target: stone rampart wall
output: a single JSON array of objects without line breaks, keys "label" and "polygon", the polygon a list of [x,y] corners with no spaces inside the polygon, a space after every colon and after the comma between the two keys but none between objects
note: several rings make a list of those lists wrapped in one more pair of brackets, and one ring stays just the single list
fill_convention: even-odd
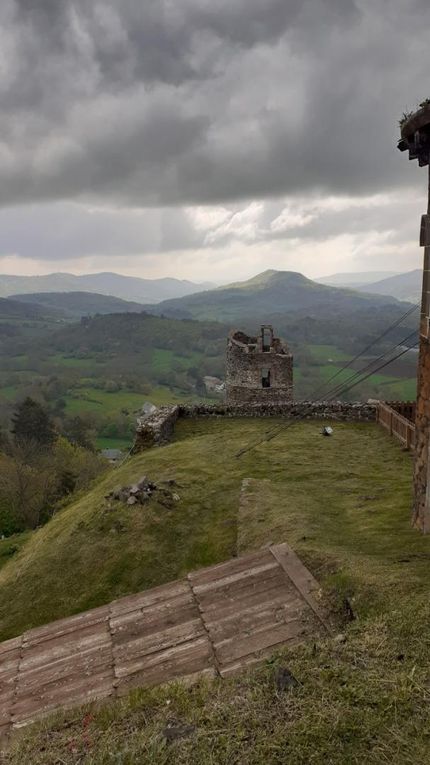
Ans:
[{"label": "stone rampart wall", "polygon": [[310,419],[351,422],[362,421],[371,422],[376,420],[376,406],[362,403],[326,402],[292,402],[278,405],[250,404],[237,405],[213,404],[178,405],[162,407],[155,413],[144,420],[138,425],[133,453],[138,453],[152,446],[165,444],[170,441],[173,435],[176,422],[179,418],[246,417],[279,417],[303,419]]},{"label": "stone rampart wall", "polygon": [[170,441],[173,435],[175,424],[180,414],[180,407],[176,405],[161,407],[151,415],[139,421],[136,431],[135,441],[133,446],[132,453],[137,453],[156,445],[161,445]]}]

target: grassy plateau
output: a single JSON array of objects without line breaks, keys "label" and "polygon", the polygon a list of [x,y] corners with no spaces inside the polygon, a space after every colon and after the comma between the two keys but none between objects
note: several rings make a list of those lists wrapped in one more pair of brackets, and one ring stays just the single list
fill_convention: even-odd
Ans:
[{"label": "grassy plateau", "polygon": [[[60,511],[45,527],[27,536],[0,569],[0,626],[2,640],[32,626],[106,602],[115,597],[182,576],[185,572],[273,542],[289,541],[322,584],[337,626],[333,636],[280,652],[262,666],[229,681],[202,682],[190,687],[180,683],[148,691],[136,691],[124,700],[77,710],[44,721],[18,734],[0,762],[9,765],[132,765],[403,765],[423,765],[430,760],[430,540],[411,528],[411,456],[374,424],[335,424],[332,438],[321,437],[321,422],[302,422],[290,426],[275,420],[179,421],[173,444],[138,455],[110,472],[92,490]],[[154,501],[136,510],[104,499],[113,487],[134,481],[144,474],[157,482],[174,478],[181,499],[170,509]],[[238,516],[241,482],[244,477],[264,480],[261,498],[245,518]],[[290,691],[278,691],[275,679],[278,666],[288,667],[299,683]],[[172,742],[165,728],[174,724],[183,732]],[[256,447],[238,459],[237,451],[252,443]],[[261,440],[276,427],[279,435],[269,442]]]}]

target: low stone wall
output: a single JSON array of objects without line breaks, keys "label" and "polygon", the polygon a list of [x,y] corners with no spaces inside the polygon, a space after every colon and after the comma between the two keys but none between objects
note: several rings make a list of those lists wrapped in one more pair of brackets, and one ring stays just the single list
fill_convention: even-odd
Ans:
[{"label": "low stone wall", "polygon": [[257,405],[247,404],[237,406],[221,404],[210,404],[180,405],[162,407],[153,414],[141,421],[137,428],[135,442],[132,453],[138,453],[155,445],[161,445],[170,441],[173,435],[176,421],[181,418],[244,417],[283,417],[287,419],[317,419],[335,421],[353,422],[360,421],[371,422],[376,420],[376,406],[372,404],[335,402],[292,402],[278,405],[261,404]]},{"label": "low stone wall", "polygon": [[135,440],[131,453],[135,454],[156,445],[161,445],[170,441],[173,435],[175,424],[180,414],[180,409],[178,405],[161,407],[151,415],[138,422]]},{"label": "low stone wall", "polygon": [[291,402],[279,404],[251,404],[231,405],[219,404],[209,405],[205,404],[187,405],[180,405],[179,417],[189,417],[193,418],[204,417],[299,417],[305,419],[328,419],[342,421],[376,421],[376,406],[372,404],[335,402]]}]

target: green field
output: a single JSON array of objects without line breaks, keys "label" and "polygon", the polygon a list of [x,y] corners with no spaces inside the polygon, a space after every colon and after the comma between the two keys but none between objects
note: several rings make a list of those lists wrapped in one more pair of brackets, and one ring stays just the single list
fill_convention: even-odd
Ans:
[{"label": "green field", "polygon": [[[375,391],[375,396],[384,399],[416,400],[416,378],[409,378],[401,379],[385,374],[371,374],[367,379],[355,388],[359,391],[361,385],[367,385],[365,387]],[[331,390],[342,384],[346,387],[356,382],[355,370],[351,368],[344,369],[336,364],[323,364],[318,368],[321,380],[327,384],[327,389]],[[367,365],[363,362],[362,369]],[[344,398],[344,394],[340,393],[341,398]]]},{"label": "green field", "polygon": [[191,400],[192,396],[187,396],[172,392],[170,389],[159,386],[151,389],[149,393],[138,393],[127,391],[108,392],[88,387],[74,389],[73,395],[65,396],[66,406],[66,411],[71,414],[80,414],[86,412],[101,412],[105,414],[116,414],[126,409],[129,413],[137,413],[146,401],[150,401],[157,406]]},{"label": "green field", "polygon": [[2,397],[10,401],[14,401],[16,397],[17,393],[17,388],[12,386],[6,386],[0,388],[0,397]]},{"label": "green field", "polygon": [[127,439],[103,437],[96,438],[96,447],[98,450],[109,449],[119,449],[125,452],[131,448],[132,444],[132,439]]},{"label": "green field", "polygon": [[162,374],[169,373],[175,365],[176,365],[185,370],[193,366],[198,365],[201,360],[201,354],[191,352],[186,356],[178,354],[170,350],[162,349],[154,349],[151,361],[151,367],[154,372],[158,374]]},{"label": "green field", "polygon": [[96,363],[96,359],[86,358],[81,358],[71,357],[65,356],[61,354],[54,354],[49,357],[49,365],[70,368],[83,369],[90,368]]},{"label": "green field", "polygon": [[330,359],[334,362],[345,362],[349,360],[350,356],[344,352],[332,345],[315,345],[311,344],[305,347],[309,350],[314,358],[322,362],[326,362]]},{"label": "green field", "polygon": [[[273,421],[180,421],[174,443],[136,456],[104,478],[90,493],[65,508],[43,528],[26,537],[25,545],[0,570],[0,605],[2,638],[39,623],[106,602],[114,597],[183,575],[186,571],[271,542],[288,540],[322,583],[341,637],[320,638],[309,644],[282,649],[262,667],[228,681],[202,682],[190,689],[180,683],[154,690],[136,691],[122,701],[65,713],[21,732],[4,760],[4,764],[114,765],[232,765],[426,765],[430,758],[429,653],[430,617],[430,539],[411,529],[411,456],[374,424],[334,424],[333,437],[323,440],[318,422],[303,422],[280,430],[278,437],[237,458],[237,450],[258,441],[280,423]],[[180,500],[171,511],[153,501],[142,509],[108,508],[104,496],[111,487],[134,480],[144,473],[155,479],[176,478]],[[238,519],[239,494],[242,477],[271,479],[262,504],[249,513],[242,528]],[[168,746],[162,732],[168,720],[174,719],[192,725],[191,734]],[[291,691],[276,691],[275,674],[278,665],[289,668],[300,684]],[[354,621],[345,621],[344,598],[353,610]]]}]

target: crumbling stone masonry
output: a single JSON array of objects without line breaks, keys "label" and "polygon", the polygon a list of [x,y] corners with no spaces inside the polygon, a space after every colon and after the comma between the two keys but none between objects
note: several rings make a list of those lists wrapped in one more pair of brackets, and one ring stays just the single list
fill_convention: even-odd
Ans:
[{"label": "crumbling stone masonry", "polygon": [[235,405],[213,404],[185,404],[166,406],[161,408],[154,414],[139,422],[137,427],[135,441],[132,452],[136,454],[154,446],[163,446],[173,439],[176,422],[182,418],[194,419],[205,418],[259,418],[282,417],[288,420],[327,420],[331,422],[376,422],[376,406],[372,404],[337,402],[291,402],[283,404],[263,405],[249,404]]},{"label": "crumbling stone masonry", "polygon": [[259,337],[250,337],[243,332],[234,329],[229,336],[227,346],[226,369],[226,403],[230,405],[253,404],[277,404],[289,402],[293,397],[293,356],[279,338],[274,337],[274,332],[271,325],[262,325]]},{"label": "crumbling stone masonry", "polygon": [[[414,494],[413,524],[424,532],[430,532],[430,365],[430,173],[429,175],[429,189],[427,214],[421,217],[420,245],[424,247],[424,259],[420,329],[420,352],[419,356],[417,402],[415,426]],[[417,159],[420,166],[430,166],[430,102],[425,102],[415,114],[407,115],[401,123],[401,139],[398,146],[401,151],[409,151],[409,159]]]}]

